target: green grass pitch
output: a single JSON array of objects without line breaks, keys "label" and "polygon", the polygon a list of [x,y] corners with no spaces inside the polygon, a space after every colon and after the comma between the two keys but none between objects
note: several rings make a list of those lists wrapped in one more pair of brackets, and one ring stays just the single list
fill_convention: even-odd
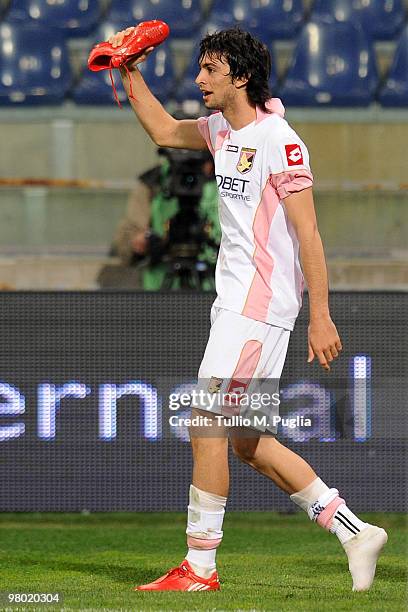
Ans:
[{"label": "green grass pitch", "polygon": [[[122,610],[137,611],[164,610],[213,611],[230,610],[314,612],[333,611],[402,611],[407,609],[406,588],[407,523],[404,514],[363,514],[362,518],[387,528],[389,541],[380,560],[374,585],[369,593],[353,593],[345,556],[337,539],[310,523],[303,513],[284,515],[266,512],[237,513],[229,512],[224,520],[224,540],[217,553],[222,592],[184,593],[139,593],[131,591],[134,585],[151,581],[182,560],[185,553],[185,513],[99,513],[87,515],[54,513],[34,514],[2,514],[0,518],[1,592],[63,593],[63,603],[56,606],[20,605],[18,610]],[[4,596],[1,610],[6,610]]]}]

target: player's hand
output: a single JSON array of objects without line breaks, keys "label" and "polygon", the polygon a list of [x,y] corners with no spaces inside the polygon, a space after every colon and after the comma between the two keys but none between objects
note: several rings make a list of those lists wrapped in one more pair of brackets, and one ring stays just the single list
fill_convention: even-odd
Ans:
[{"label": "player's hand", "polygon": [[132,57],[126,64],[127,68],[131,71],[139,64],[140,64],[145,61],[150,54],[154,49],[154,47],[149,47],[140,55]]},{"label": "player's hand", "polygon": [[308,363],[312,362],[316,355],[320,364],[326,371],[330,371],[330,363],[337,357],[342,348],[342,344],[335,325],[329,316],[310,321],[308,332]]},{"label": "player's hand", "polygon": [[[120,47],[123,43],[125,37],[131,34],[134,30],[136,26],[132,26],[120,31],[109,37],[108,42],[115,48]],[[126,63],[128,70],[132,71],[137,65],[145,61],[146,59],[154,49],[154,47],[148,47],[143,53],[139,55],[134,57]]]},{"label": "player's hand", "polygon": [[135,28],[135,26],[131,26],[133,27],[129,27],[124,30],[116,32],[115,34],[110,36],[107,42],[108,42],[115,48],[122,45],[123,41],[124,41],[125,37],[132,33]]}]

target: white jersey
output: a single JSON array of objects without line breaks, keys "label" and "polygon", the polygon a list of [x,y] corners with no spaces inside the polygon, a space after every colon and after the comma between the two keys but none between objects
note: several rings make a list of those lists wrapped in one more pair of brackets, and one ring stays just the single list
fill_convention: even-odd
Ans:
[{"label": "white jersey", "polygon": [[287,216],[284,203],[286,196],[312,186],[313,178],[310,170],[308,152],[304,144],[284,118],[284,107],[279,99],[275,98],[268,101],[267,106],[271,113],[264,113],[257,107],[257,120],[239,130],[234,131],[220,112],[198,119],[198,127],[215,159],[215,171],[219,192],[219,213],[222,236],[216,269],[216,286],[217,296],[215,306],[236,312],[253,319],[292,330],[302,302],[303,277],[299,261],[299,246],[295,231]]}]

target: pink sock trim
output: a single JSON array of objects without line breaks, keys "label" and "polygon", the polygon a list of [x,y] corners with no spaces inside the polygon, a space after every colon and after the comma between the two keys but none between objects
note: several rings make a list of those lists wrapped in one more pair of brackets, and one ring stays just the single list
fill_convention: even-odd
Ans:
[{"label": "pink sock trim", "polygon": [[322,527],[328,530],[330,529],[332,523],[332,519],[337,509],[340,505],[346,503],[341,497],[336,497],[333,501],[329,503],[326,507],[319,515],[317,519],[317,523]]},{"label": "pink sock trim", "polygon": [[187,535],[187,544],[188,548],[199,550],[209,550],[217,548],[221,542],[221,538],[217,539],[203,539],[197,538]]}]

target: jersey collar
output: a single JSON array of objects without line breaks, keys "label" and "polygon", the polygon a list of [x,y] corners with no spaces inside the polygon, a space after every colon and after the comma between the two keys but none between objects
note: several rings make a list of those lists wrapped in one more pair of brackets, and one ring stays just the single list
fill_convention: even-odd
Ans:
[{"label": "jersey collar", "polygon": [[[285,109],[280,99],[278,98],[270,98],[266,103],[266,107],[271,113],[275,113],[284,118]],[[260,107],[256,107],[256,124],[260,123],[261,121],[270,116],[270,113],[264,113]]]}]

